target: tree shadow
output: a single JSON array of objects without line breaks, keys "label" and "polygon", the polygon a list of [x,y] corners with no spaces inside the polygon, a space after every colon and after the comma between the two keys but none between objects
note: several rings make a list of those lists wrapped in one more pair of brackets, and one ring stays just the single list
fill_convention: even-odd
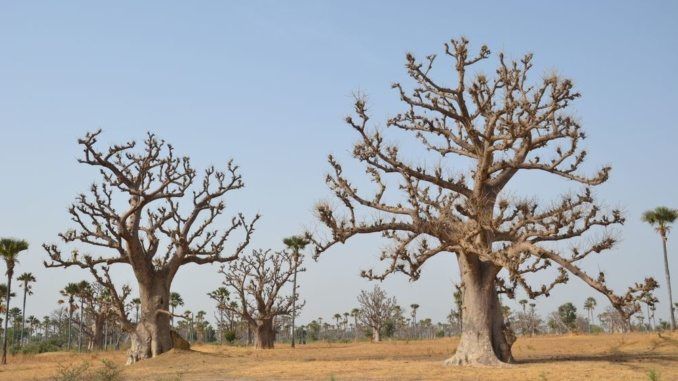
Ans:
[{"label": "tree shadow", "polygon": [[584,361],[622,363],[633,361],[645,361],[649,360],[674,362],[678,361],[678,355],[670,354],[658,354],[646,353],[642,354],[626,353],[612,353],[610,354],[588,355],[572,355],[552,356],[523,359],[516,359],[515,364],[541,364],[548,363],[569,362]]}]

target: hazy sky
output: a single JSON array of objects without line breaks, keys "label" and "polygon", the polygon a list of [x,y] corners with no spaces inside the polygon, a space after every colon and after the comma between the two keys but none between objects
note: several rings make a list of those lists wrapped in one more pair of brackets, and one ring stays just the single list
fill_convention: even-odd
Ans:
[{"label": "hazy sky", "polygon": [[[66,209],[78,192],[85,191],[97,173],[75,162],[80,152],[75,140],[87,131],[103,128],[103,144],[143,138],[145,131],[153,131],[192,158],[195,168],[222,164],[232,157],[240,164],[248,187],[229,200],[229,210],[263,214],[251,247],[281,248],[281,238],[314,226],[313,204],[329,196],[324,182],[329,152],[338,155],[351,175],[361,168],[349,158],[355,135],[342,121],[351,110],[352,93],[360,90],[369,96],[373,119],[382,124],[388,114],[400,111],[392,81],[408,83],[403,65],[405,52],[412,51],[419,57],[442,52],[442,44],[453,37],[467,36],[476,49],[484,43],[515,58],[529,51],[535,54],[534,78],[554,70],[573,79],[583,97],[572,106],[588,134],[591,167],[611,163],[614,169],[610,181],[595,191],[610,206],[622,206],[629,220],[618,232],[623,241],[614,251],[588,258],[584,266],[589,271],[606,270],[610,285],[619,291],[650,274],[660,280],[658,317],[667,318],[666,296],[659,237],[638,219],[643,210],[662,204],[677,207],[678,174],[675,150],[678,134],[674,111],[678,105],[677,2],[568,1],[554,6],[542,1],[388,2],[365,1],[229,2],[117,1],[113,3],[3,1],[0,10],[0,235],[27,238],[32,248],[21,257],[17,272],[31,271],[39,278],[27,312],[41,317],[56,307],[58,292],[66,282],[89,277],[81,270],[44,269],[42,242],[57,242],[57,233],[70,226]],[[376,263],[380,241],[359,239],[329,251],[300,277],[301,293],[307,302],[301,321],[351,310],[359,290],[370,285],[358,276],[360,270]],[[444,253],[426,264],[421,281],[414,283],[397,274],[382,285],[405,307],[415,302],[421,305],[418,316],[444,320],[451,306],[451,282],[459,279],[453,255]],[[213,309],[205,293],[221,285],[216,266],[191,266],[181,269],[172,288],[182,294],[190,310]],[[564,301],[572,301],[581,309],[584,298],[595,294],[576,278],[538,302],[539,313],[549,312]],[[546,200],[568,186],[542,177],[521,179],[511,188],[512,193]],[[678,233],[673,234],[671,269],[678,278]],[[132,280],[129,272],[116,278],[121,282]]]}]

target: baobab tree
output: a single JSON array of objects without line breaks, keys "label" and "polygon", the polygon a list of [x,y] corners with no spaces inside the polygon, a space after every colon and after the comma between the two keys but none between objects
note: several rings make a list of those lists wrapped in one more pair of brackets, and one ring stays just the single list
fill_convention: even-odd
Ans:
[{"label": "baobab tree", "polygon": [[18,261],[18,255],[22,252],[28,249],[28,245],[27,241],[8,238],[0,239],[0,256],[4,260],[6,265],[7,285],[7,290],[5,293],[5,319],[4,323],[2,356],[1,365],[7,365],[7,355],[8,325],[10,317],[10,299],[14,294],[11,289],[11,284],[16,264]]},{"label": "baobab tree", "polygon": [[296,309],[297,281],[297,268],[301,260],[301,251],[308,245],[309,241],[303,237],[299,236],[294,236],[283,239],[283,242],[289,250],[290,248],[294,257],[295,268],[292,282],[293,286],[293,298],[291,326],[291,347],[295,348],[295,321],[297,312]]},{"label": "baobab tree", "polygon": [[[585,135],[577,119],[568,113],[568,106],[579,97],[570,80],[549,74],[537,82],[528,80],[532,66],[531,53],[517,62],[510,62],[500,53],[495,77],[483,75],[476,68],[491,55],[489,48],[482,46],[477,54],[471,54],[468,41],[462,38],[445,44],[445,57],[451,60],[451,69],[437,73],[454,73],[450,85],[439,80],[432,69],[437,57],[431,55],[421,62],[411,54],[406,55],[406,67],[415,87],[409,91],[398,82],[393,85],[404,105],[404,110],[388,119],[383,130],[370,128],[368,109],[364,97],[356,97],[355,116],[346,117],[346,122],[360,136],[351,153],[363,165],[376,190],[373,195],[365,195],[346,176],[340,163],[330,154],[331,172],[325,180],[339,201],[336,205],[323,201],[316,206],[317,217],[332,233],[326,238],[320,231],[307,234],[316,247],[315,258],[335,245],[358,235],[378,233],[393,243],[381,253],[380,259],[386,262],[385,268],[364,270],[361,274],[370,279],[381,279],[399,271],[414,280],[419,279],[424,262],[441,253],[455,253],[463,285],[463,331],[456,353],[446,364],[495,364],[512,361],[512,337],[503,318],[498,296],[502,292],[513,298],[516,286],[523,288],[530,299],[550,293],[555,285],[566,282],[570,273],[603,294],[621,311],[648,284],[636,284],[623,296],[616,295],[606,284],[603,275],[590,276],[577,263],[592,253],[598,253],[613,247],[615,240],[606,228],[623,223],[624,218],[619,210],[606,210],[596,203],[591,188],[606,181],[611,170],[607,166],[589,175],[579,171],[587,152],[580,148]],[[542,204],[532,198],[513,198],[505,189],[516,175],[525,172],[543,173],[583,186],[580,192],[564,195],[558,201]],[[552,282],[535,286],[526,281],[526,275],[546,269],[555,263],[559,270]],[[399,138],[410,136],[420,147],[407,143],[416,161],[406,158],[407,150],[399,148],[387,131],[394,131]]]},{"label": "baobab tree", "polygon": [[[79,242],[97,249],[97,255],[74,253],[68,257],[56,244],[43,244],[51,260],[44,263],[48,267],[79,267],[90,271],[98,283],[108,287],[118,315],[123,320],[125,307],[109,274],[110,266],[123,264],[131,267],[137,282],[141,307],[139,320],[135,325],[125,319],[121,323],[130,333],[132,343],[128,359],[130,363],[162,354],[173,347],[169,308],[171,284],[180,267],[191,263],[198,264],[223,263],[235,260],[248,244],[258,215],[249,221],[240,213],[223,228],[215,228],[219,218],[225,211],[225,195],[245,186],[237,167],[230,160],[223,171],[209,166],[200,180],[189,158],[176,155],[173,146],[149,133],[139,151],[134,141],[101,149],[97,145],[101,130],[88,134],[78,141],[84,152],[79,162],[99,169],[101,183],[92,185],[88,195],[80,194],[68,211],[76,227],[58,235],[66,243]],[[244,238],[230,255],[224,255],[225,245],[232,233],[240,229],[244,230]]]},{"label": "baobab tree", "polygon": [[359,319],[362,324],[372,329],[372,341],[377,342],[381,341],[381,331],[385,323],[392,315],[394,308],[397,304],[396,297],[389,297],[383,289],[376,284],[372,290],[362,290],[358,296],[358,302],[360,306],[360,310]]},{"label": "baobab tree", "polygon": [[17,281],[21,282],[20,284],[23,289],[22,317],[21,328],[19,339],[19,345],[23,345],[23,337],[25,325],[26,317],[26,308],[27,296],[33,294],[31,283],[34,283],[36,280],[35,276],[31,273],[26,272],[22,274],[17,277]]},{"label": "baobab tree", "polygon": [[676,325],[672,295],[672,292],[668,259],[667,247],[668,235],[670,231],[672,223],[678,219],[678,210],[672,209],[665,207],[658,207],[653,210],[647,211],[643,214],[642,219],[646,222],[655,227],[660,236],[662,241],[665,275],[669,299],[670,321],[672,330],[676,330]]},{"label": "baobab tree", "polygon": [[295,271],[304,271],[295,260],[294,255],[287,251],[255,250],[250,254],[244,255],[229,266],[227,271],[223,266],[220,271],[225,277],[224,284],[239,302],[235,307],[228,304],[227,309],[241,317],[256,333],[255,347],[261,349],[273,349],[275,340],[274,321],[276,316],[291,314],[295,296],[283,296],[284,289],[290,282]]}]

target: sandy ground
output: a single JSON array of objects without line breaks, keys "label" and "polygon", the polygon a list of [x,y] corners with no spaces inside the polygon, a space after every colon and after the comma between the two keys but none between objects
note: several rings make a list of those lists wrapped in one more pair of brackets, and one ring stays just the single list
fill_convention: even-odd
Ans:
[{"label": "sandy ground", "polygon": [[57,373],[59,366],[71,366],[89,362],[93,368],[101,365],[100,359],[108,359],[123,367],[122,378],[126,380],[155,380],[159,381],[200,380],[466,380],[529,380],[544,381],[567,380],[649,380],[648,372],[653,369],[659,376],[659,380],[678,380],[678,334],[635,334],[609,335],[551,336],[519,339],[513,347],[517,364],[498,368],[458,367],[444,367],[441,362],[452,354],[458,339],[450,338],[422,341],[390,341],[376,344],[364,342],[345,344],[314,343],[293,349],[282,345],[273,350],[259,351],[249,348],[209,345],[198,345],[191,351],[172,351],[157,358],[129,366],[124,366],[125,356],[123,351],[82,354],[58,353],[9,357],[9,365],[0,368],[0,380],[51,380]]}]

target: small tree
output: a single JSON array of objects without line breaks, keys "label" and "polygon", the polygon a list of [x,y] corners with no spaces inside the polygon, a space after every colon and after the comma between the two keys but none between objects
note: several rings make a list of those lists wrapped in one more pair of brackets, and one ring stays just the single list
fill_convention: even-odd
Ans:
[{"label": "small tree", "polygon": [[31,273],[24,273],[17,277],[17,279],[20,283],[23,290],[22,318],[20,335],[19,340],[19,345],[23,345],[23,338],[25,326],[26,317],[26,309],[27,295],[32,295],[33,293],[31,283],[34,283],[36,280],[35,276]]},{"label": "small tree", "polygon": [[293,236],[284,239],[283,242],[287,247],[287,248],[292,250],[295,268],[293,278],[293,294],[292,317],[291,326],[292,324],[291,341],[291,347],[295,348],[295,321],[297,313],[296,307],[297,283],[297,268],[301,262],[302,258],[301,255],[301,251],[305,248],[309,241],[303,237],[299,236]]},{"label": "small tree", "polygon": [[244,319],[256,334],[255,347],[261,349],[273,349],[275,339],[274,320],[277,315],[291,315],[295,297],[293,295],[283,296],[285,286],[289,283],[295,271],[304,271],[303,267],[299,268],[293,254],[286,251],[254,250],[251,254],[243,256],[229,266],[228,270],[222,267],[220,271],[225,277],[224,284],[239,301],[238,305],[234,307],[230,305],[226,307]]},{"label": "small tree", "polygon": [[225,319],[224,315],[228,304],[230,300],[230,294],[225,287],[220,287],[212,291],[207,294],[210,298],[216,302],[218,325],[219,343],[223,344],[224,331]]},{"label": "small tree", "polygon": [[569,331],[573,331],[576,327],[575,323],[576,323],[577,316],[576,311],[577,313],[576,307],[572,303],[568,302],[558,307],[558,316],[560,317],[560,321],[566,326]]},{"label": "small tree", "polygon": [[597,303],[596,299],[592,297],[588,297],[585,301],[584,305],[584,309],[587,311],[589,322],[589,334],[591,331],[591,326],[593,323],[593,318],[594,314],[593,311],[594,311],[597,304]]},{"label": "small tree", "polygon": [[59,304],[67,304],[68,314],[68,336],[67,347],[70,351],[71,348],[72,336],[72,331],[73,315],[76,309],[78,308],[75,299],[78,295],[80,291],[79,283],[75,283],[71,282],[66,285],[59,293],[65,298],[59,300]]},{"label": "small tree", "polygon": [[177,307],[182,306],[184,305],[184,301],[180,294],[177,292],[171,292],[170,295],[170,303],[169,303],[171,311],[170,321],[170,325],[173,326],[174,324],[175,311]]},{"label": "small tree", "polygon": [[28,249],[28,243],[23,240],[5,238],[0,240],[0,256],[4,260],[6,265],[7,285],[7,290],[5,294],[5,316],[3,336],[3,350],[1,364],[3,365],[7,364],[7,354],[8,328],[10,309],[10,298],[14,295],[11,289],[11,284],[16,264],[18,261],[18,255],[22,252]]},{"label": "small tree", "polygon": [[372,329],[372,341],[377,342],[381,341],[381,332],[385,323],[391,316],[394,308],[397,304],[396,297],[389,298],[385,291],[376,284],[373,289],[369,291],[365,290],[361,291],[358,297],[358,302],[360,306],[360,310],[359,319],[362,324]]},{"label": "small tree", "polygon": [[[225,228],[213,228],[225,209],[224,195],[245,186],[237,166],[229,161],[224,171],[208,168],[201,180],[191,166],[189,157],[177,157],[173,147],[149,133],[141,150],[136,151],[134,141],[100,150],[96,145],[101,131],[88,134],[77,142],[83,147],[83,156],[79,162],[99,169],[101,183],[92,185],[89,195],[81,194],[68,210],[76,227],[59,235],[65,243],[79,242],[97,248],[101,256],[81,255],[76,252],[71,256],[64,255],[57,245],[43,245],[52,260],[44,264],[48,267],[79,267],[90,271],[98,283],[108,288],[123,326],[130,334],[132,344],[129,353],[128,363],[160,355],[173,347],[170,325],[169,301],[171,284],[180,267],[191,263],[198,264],[223,263],[235,260],[248,244],[258,216],[248,223],[242,213],[233,218]],[[121,264],[129,265],[137,281],[141,303],[140,319],[136,325],[128,321],[124,310],[125,306],[109,275],[109,266]],[[223,255],[226,242],[233,232],[239,229],[244,230],[244,239],[230,256]]]},{"label": "small tree", "polygon": [[642,219],[646,222],[655,227],[661,238],[662,242],[664,263],[665,275],[669,299],[670,321],[672,330],[676,330],[676,325],[672,295],[671,280],[668,259],[667,247],[668,235],[671,229],[671,224],[675,222],[678,218],[678,210],[672,209],[665,207],[658,207],[653,210],[647,211],[643,214]]}]

